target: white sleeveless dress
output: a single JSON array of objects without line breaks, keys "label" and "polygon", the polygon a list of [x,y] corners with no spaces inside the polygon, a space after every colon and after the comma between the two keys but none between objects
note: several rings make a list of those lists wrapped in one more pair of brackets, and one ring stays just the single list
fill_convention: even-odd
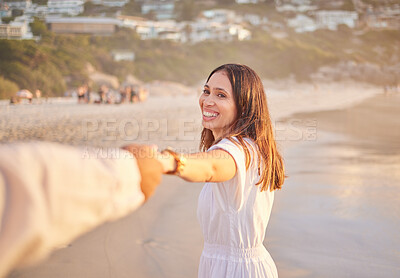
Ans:
[{"label": "white sleeveless dress", "polygon": [[[208,150],[221,149],[226,151],[234,158],[237,168],[236,174],[231,180],[220,183],[206,183],[201,192],[199,198],[197,214],[204,237],[204,246],[199,265],[198,278],[278,278],[277,270],[274,262],[270,255],[263,245],[264,238],[274,199],[274,192],[266,191],[260,192],[260,186],[255,185],[259,179],[257,164],[257,154],[253,152],[251,164],[247,171],[245,164],[245,154],[242,148],[227,139],[224,139]],[[255,149],[255,144],[249,139],[245,140]]]}]

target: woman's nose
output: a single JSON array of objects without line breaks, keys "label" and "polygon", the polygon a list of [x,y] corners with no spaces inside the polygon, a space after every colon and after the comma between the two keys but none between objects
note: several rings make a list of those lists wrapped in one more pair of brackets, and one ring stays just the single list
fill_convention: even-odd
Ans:
[{"label": "woman's nose", "polygon": [[211,106],[215,104],[213,97],[210,95],[206,96],[205,97],[203,103],[203,105],[207,106]]}]

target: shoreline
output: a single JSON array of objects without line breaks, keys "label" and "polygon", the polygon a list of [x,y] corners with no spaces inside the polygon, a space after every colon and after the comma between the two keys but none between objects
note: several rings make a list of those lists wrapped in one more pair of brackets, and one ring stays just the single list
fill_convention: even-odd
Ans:
[{"label": "shoreline", "polygon": [[314,119],[318,122],[316,140],[305,140],[296,144],[288,145],[284,155],[289,176],[282,191],[277,193],[266,240],[283,277],[398,277],[400,273],[398,263],[400,256],[396,249],[400,244],[397,232],[400,228],[398,217],[400,210],[397,205],[400,198],[399,188],[400,182],[400,118],[400,94],[386,96],[382,94],[371,97],[351,107],[329,111],[306,113],[299,113],[292,116],[298,119]]}]

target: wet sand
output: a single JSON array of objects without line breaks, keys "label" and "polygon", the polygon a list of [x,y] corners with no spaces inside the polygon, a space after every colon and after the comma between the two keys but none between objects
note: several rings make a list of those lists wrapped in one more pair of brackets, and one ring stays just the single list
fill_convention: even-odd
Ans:
[{"label": "wet sand", "polygon": [[400,238],[398,234],[400,227],[400,95],[378,95],[350,108],[338,110],[294,115],[290,118],[304,122],[312,120],[317,122],[317,138],[313,140],[304,140],[285,149],[285,157],[288,177],[284,190],[278,193],[268,230],[267,244],[276,261],[282,277],[400,277]]},{"label": "wet sand", "polygon": [[[347,108],[321,112],[296,114],[277,123],[282,125],[279,143],[284,153],[288,177],[283,190],[276,193],[275,203],[264,243],[277,264],[280,277],[399,277],[400,241],[396,231],[400,230],[398,205],[400,198],[400,156],[398,135],[400,108],[398,96],[376,96]],[[106,224],[52,254],[48,260],[36,266],[11,273],[9,277],[40,278],[65,277],[196,277],[203,242],[196,216],[197,199],[203,184],[190,184],[174,177],[165,177],[154,197],[133,214],[119,221]],[[72,145],[119,146],[130,142],[157,143],[162,147],[171,146],[183,151],[197,151],[200,118],[195,95],[175,98],[155,97],[140,105],[104,106],[77,105],[72,103],[58,104],[53,107],[10,107],[8,112],[2,111],[0,142],[33,139],[64,142]],[[272,98],[270,102],[271,109],[276,121],[296,111],[301,111],[300,101],[307,105],[303,98],[298,98],[299,102],[289,101],[285,99]],[[119,129],[120,122],[128,118],[137,120],[137,127],[142,132],[136,133],[135,120]],[[382,124],[374,131],[365,122]],[[28,127],[22,116],[30,117],[31,121]],[[318,104],[318,99],[313,98],[311,103]],[[20,109],[16,118],[14,109]],[[32,128],[36,122],[37,128]]]}]

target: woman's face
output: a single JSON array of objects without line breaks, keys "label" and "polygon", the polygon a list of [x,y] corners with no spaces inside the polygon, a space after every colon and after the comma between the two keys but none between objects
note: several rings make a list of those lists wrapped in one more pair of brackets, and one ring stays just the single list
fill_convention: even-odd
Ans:
[{"label": "woman's face", "polygon": [[210,129],[213,133],[215,139],[220,138],[231,126],[236,118],[237,110],[234,99],[232,86],[229,79],[224,71],[220,71],[213,74],[205,86],[203,92],[199,99],[199,103],[202,113],[202,124],[204,128]]}]

